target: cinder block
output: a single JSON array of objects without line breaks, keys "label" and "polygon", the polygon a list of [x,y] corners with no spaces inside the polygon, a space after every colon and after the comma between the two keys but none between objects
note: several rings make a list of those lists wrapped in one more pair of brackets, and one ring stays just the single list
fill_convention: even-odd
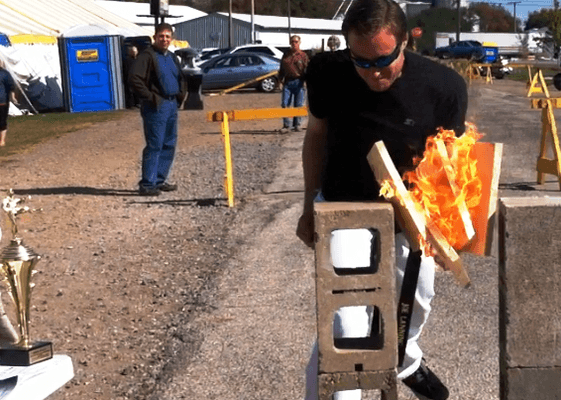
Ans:
[{"label": "cinder block", "polygon": [[[560,343],[561,331],[561,244],[561,198],[531,198],[504,198],[500,200],[499,229],[499,316],[501,383],[501,399],[520,399],[524,398],[553,399],[558,397],[551,397],[552,388],[561,393],[561,379],[557,379],[553,388],[553,380],[545,379],[546,375],[559,374],[550,368],[561,366],[561,347]],[[534,392],[528,397],[518,396],[520,383],[518,378],[537,377],[544,373],[542,385],[532,385]]]},{"label": "cinder block", "polygon": [[367,390],[372,389],[380,389],[388,395],[393,396],[397,399],[397,383],[395,369],[384,371],[372,371],[367,373],[363,372],[345,373],[341,373],[319,374],[319,399],[330,399],[333,394],[338,391],[344,390],[363,389]]},{"label": "cinder block", "polygon": [[[320,373],[352,373],[356,372],[394,370],[397,365],[397,324],[396,319],[394,225],[393,210],[390,204],[377,202],[361,203],[326,202],[315,204],[315,224],[317,237],[316,250],[316,277],[318,332],[319,366]],[[373,273],[362,273],[358,275],[337,275],[331,257],[330,241],[332,231],[338,229],[376,229],[379,233],[378,270]],[[383,334],[383,347],[375,349],[343,349],[335,347],[333,333],[334,315],[340,308],[358,305],[375,306],[379,312]]]},{"label": "cinder block", "polygon": [[527,400],[531,399],[542,400],[561,400],[561,367],[553,368],[512,368],[507,370],[509,386],[505,396],[500,398],[511,400]]}]

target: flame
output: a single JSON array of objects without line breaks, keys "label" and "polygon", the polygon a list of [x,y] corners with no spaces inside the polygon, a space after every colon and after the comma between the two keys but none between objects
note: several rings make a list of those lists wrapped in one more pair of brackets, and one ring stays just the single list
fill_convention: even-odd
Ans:
[{"label": "flame", "polygon": [[433,256],[437,253],[436,252],[431,245],[422,235],[418,235],[418,239],[420,248],[424,256]]},{"label": "flame", "polygon": [[454,131],[439,129],[438,134],[427,139],[426,147],[422,160],[416,160],[417,165],[414,171],[406,172],[402,178],[409,183],[411,196],[424,212],[427,217],[438,227],[451,246],[458,250],[464,246],[467,242],[465,225],[458,207],[464,202],[472,220],[474,215],[474,209],[480,202],[482,195],[482,183],[477,170],[477,162],[471,150],[476,141],[482,137],[473,124],[467,124],[467,130],[461,137],[457,138]]},{"label": "flame", "polygon": [[389,199],[395,197],[397,193],[394,186],[390,180],[384,180],[381,185],[380,190],[380,195],[387,199]]}]

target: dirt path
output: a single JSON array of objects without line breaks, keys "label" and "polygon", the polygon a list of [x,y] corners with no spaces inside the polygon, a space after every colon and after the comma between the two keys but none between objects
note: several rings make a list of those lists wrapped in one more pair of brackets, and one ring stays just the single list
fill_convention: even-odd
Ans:
[{"label": "dirt path", "polygon": [[[236,240],[243,241],[242,234],[229,236],[234,242],[226,243],[231,225],[242,214],[244,197],[261,190],[272,178],[284,137],[272,132],[280,126],[280,121],[235,123],[231,125],[236,178],[236,193],[239,203],[235,209],[226,208],[222,189],[224,165],[219,124],[205,122],[206,111],[258,107],[276,107],[281,103],[279,94],[260,94],[248,92],[221,97],[205,97],[205,111],[180,111],[180,136],[173,178],[179,185],[179,191],[154,198],[137,197],[136,190],[140,168],[139,158],[143,143],[139,112],[127,111],[121,120],[99,124],[48,142],[25,154],[0,161],[5,172],[0,178],[0,190],[14,189],[19,197],[30,195],[29,205],[43,211],[21,217],[20,231],[27,244],[43,256],[36,275],[31,324],[32,337],[53,340],[55,352],[71,355],[77,377],[52,397],[56,399],[141,399],[148,395],[162,378],[175,350],[190,339],[182,329],[185,319],[205,306],[204,294],[213,285],[222,263],[236,248]],[[10,237],[4,223],[3,246]]]}]

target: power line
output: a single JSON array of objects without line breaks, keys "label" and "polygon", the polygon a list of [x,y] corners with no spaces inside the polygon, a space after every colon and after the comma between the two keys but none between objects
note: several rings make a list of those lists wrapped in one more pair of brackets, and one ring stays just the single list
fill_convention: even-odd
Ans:
[{"label": "power line", "polygon": [[514,21],[514,33],[518,32],[517,31],[516,13],[516,5],[522,2],[520,1],[513,1],[505,3],[507,4],[511,4],[513,5]]}]

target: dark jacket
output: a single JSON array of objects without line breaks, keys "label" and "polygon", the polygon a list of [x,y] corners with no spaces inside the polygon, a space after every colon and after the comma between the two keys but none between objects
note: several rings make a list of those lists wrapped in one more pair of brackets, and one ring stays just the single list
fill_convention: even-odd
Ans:
[{"label": "dark jacket", "polygon": [[[131,88],[139,97],[141,101],[148,102],[154,106],[159,106],[162,100],[162,89],[158,77],[158,65],[156,55],[156,50],[151,46],[141,52],[133,65],[131,73],[129,75],[128,81]],[[184,79],[178,59],[174,55],[174,60],[179,71],[180,82],[179,86],[181,91],[177,96],[177,101],[180,106],[185,96],[185,84]]]}]

